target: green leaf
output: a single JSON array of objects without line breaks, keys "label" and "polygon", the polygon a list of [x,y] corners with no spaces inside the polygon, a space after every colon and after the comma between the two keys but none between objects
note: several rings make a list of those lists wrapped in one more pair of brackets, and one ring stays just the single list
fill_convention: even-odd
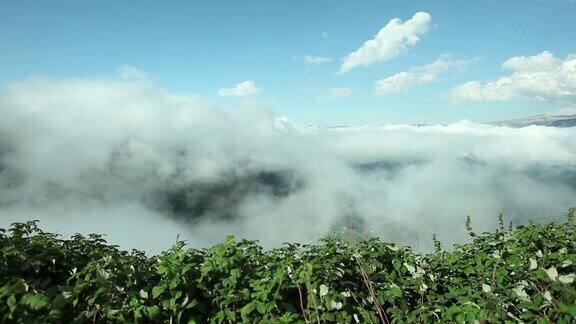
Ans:
[{"label": "green leaf", "polygon": [[193,308],[194,307],[199,304],[198,300],[196,299],[194,299],[190,301],[185,307],[187,309]]},{"label": "green leaf", "polygon": [[161,314],[161,312],[160,308],[156,305],[152,306],[150,306],[145,308],[145,313],[147,314],[150,319],[155,320],[159,318]]},{"label": "green leaf", "polygon": [[62,294],[57,295],[52,302],[52,308],[57,310],[61,309],[68,303],[68,299],[66,298],[65,293],[60,293]]},{"label": "green leaf", "polygon": [[153,287],[152,292],[152,298],[157,298],[159,296],[166,290],[167,286],[165,284],[163,285]]},{"label": "green leaf", "polygon": [[7,301],[7,304],[11,312],[15,312],[13,311],[15,310],[17,305],[17,301],[14,295],[13,295],[9,297]]},{"label": "green leaf", "polygon": [[241,310],[241,315],[243,318],[250,314],[256,307],[255,302],[253,302],[246,304]]},{"label": "green leaf", "polygon": [[51,319],[56,322],[58,322],[56,321],[62,317],[62,313],[61,310],[53,309],[49,312],[48,317]]},{"label": "green leaf", "polygon": [[16,293],[23,293],[28,291],[29,287],[24,280],[20,279],[12,285],[11,289]]},{"label": "green leaf", "polygon": [[22,303],[26,305],[32,309],[33,310],[37,311],[47,307],[50,303],[50,298],[47,296],[43,294],[39,293],[35,294],[28,294],[24,295],[22,299]]}]

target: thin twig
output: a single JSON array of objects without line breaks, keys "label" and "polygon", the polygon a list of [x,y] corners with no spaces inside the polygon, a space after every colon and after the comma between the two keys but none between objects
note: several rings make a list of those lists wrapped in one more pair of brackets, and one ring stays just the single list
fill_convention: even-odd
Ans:
[{"label": "thin twig", "polygon": [[[312,300],[314,304],[315,312],[317,320],[317,323],[319,324],[321,323],[318,313],[318,307],[313,293],[312,295]],[[308,288],[310,285],[311,284],[308,284]],[[309,296],[311,295],[309,294],[308,294]]]},{"label": "thin twig", "polygon": [[298,291],[299,295],[300,305],[302,312],[303,315],[306,323],[309,323],[309,321],[306,315],[306,312],[304,306],[303,297],[300,285],[292,278],[293,282],[296,284]]},{"label": "thin twig", "polygon": [[377,311],[381,321],[384,323],[388,324],[389,322],[388,318],[387,317],[380,304],[379,300],[375,294],[370,280],[365,272],[361,263],[358,257],[356,259],[359,266],[364,283],[365,283]]}]

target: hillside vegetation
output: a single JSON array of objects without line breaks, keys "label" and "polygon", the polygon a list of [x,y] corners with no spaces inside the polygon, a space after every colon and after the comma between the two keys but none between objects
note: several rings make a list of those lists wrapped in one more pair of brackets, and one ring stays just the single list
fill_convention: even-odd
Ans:
[{"label": "hillside vegetation", "polygon": [[178,323],[337,322],[341,323],[416,322],[546,322],[567,323],[576,321],[576,240],[575,209],[571,208],[566,223],[534,224],[506,228],[500,216],[500,229],[490,233],[475,234],[467,221],[470,242],[445,251],[435,238],[436,252],[423,256],[408,248],[382,242],[378,239],[348,240],[336,237],[323,238],[317,245],[286,244],[280,248],[265,251],[254,241],[237,241],[232,237],[209,249],[189,249],[182,240],[158,256],[148,256],[137,250],[128,252],[107,244],[101,235],[76,235],[67,240],[42,231],[36,222],[18,223],[0,231],[0,322],[72,323],[77,322],[163,322]]}]

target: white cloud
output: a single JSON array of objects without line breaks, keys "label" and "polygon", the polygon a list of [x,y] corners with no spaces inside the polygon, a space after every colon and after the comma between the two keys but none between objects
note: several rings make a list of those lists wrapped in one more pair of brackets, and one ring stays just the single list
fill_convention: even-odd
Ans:
[{"label": "white cloud", "polygon": [[242,82],[238,84],[233,88],[223,88],[218,90],[218,94],[221,96],[244,96],[258,93],[262,90],[259,86],[258,88],[253,81],[248,80]]},{"label": "white cloud", "polygon": [[308,127],[275,117],[274,113],[257,106],[232,110],[218,109],[190,95],[178,95],[150,83],[116,78],[44,79],[12,83],[0,92],[0,225],[6,228],[12,222],[39,218],[43,227],[63,234],[101,232],[124,249],[134,247],[156,250],[169,247],[179,233],[195,247],[203,247],[221,241],[227,233],[239,238],[258,239],[268,248],[286,242],[313,242],[330,231],[335,222],[353,219],[365,225],[366,231],[390,241],[416,246],[419,237],[422,249],[432,242],[421,238],[437,233],[447,245],[467,238],[462,222],[466,214],[472,215],[477,233],[496,225],[496,215],[501,211],[516,223],[523,223],[533,216],[561,216],[576,198],[576,128],[527,127],[518,129],[462,122],[448,125],[425,126],[393,125],[332,128]]},{"label": "white cloud", "polygon": [[430,27],[432,19],[428,13],[424,12],[418,12],[409,20],[403,23],[401,19],[397,18],[390,20],[386,26],[382,28],[374,38],[365,42],[362,46],[354,52],[350,53],[344,60],[339,73],[345,73],[358,66],[367,66],[379,62],[389,60],[398,56],[419,41],[419,36],[425,34]]},{"label": "white cloud", "polygon": [[568,105],[576,103],[576,55],[569,55],[566,59],[562,60],[554,57],[553,53],[546,51],[533,56],[519,56],[510,58],[503,63],[503,67],[512,71],[512,74],[487,83],[482,83],[478,81],[469,81],[454,88],[448,96],[453,102],[474,101],[496,101],[531,100],[549,102],[557,104]]},{"label": "white cloud", "polygon": [[308,65],[321,65],[325,63],[329,62],[332,60],[328,57],[322,57],[309,55],[305,55],[303,58],[303,62]]},{"label": "white cloud", "polygon": [[411,88],[419,85],[435,81],[440,75],[445,73],[452,69],[459,68],[466,66],[472,61],[470,60],[462,59],[456,60],[452,60],[444,56],[436,61],[423,66],[412,67],[406,71],[404,71],[377,81],[375,83],[375,89],[378,94],[388,94],[406,92]]},{"label": "white cloud", "polygon": [[347,97],[353,94],[353,92],[352,88],[348,87],[335,87],[337,88],[332,88],[325,91],[325,93],[318,98],[322,101],[328,101],[334,99],[340,98]]},{"label": "white cloud", "polygon": [[553,53],[548,51],[545,51],[541,53],[533,56],[519,56],[513,57],[505,61],[502,65],[504,68],[509,69],[515,71],[526,72],[549,71],[554,70],[562,64],[561,60],[555,57]]}]

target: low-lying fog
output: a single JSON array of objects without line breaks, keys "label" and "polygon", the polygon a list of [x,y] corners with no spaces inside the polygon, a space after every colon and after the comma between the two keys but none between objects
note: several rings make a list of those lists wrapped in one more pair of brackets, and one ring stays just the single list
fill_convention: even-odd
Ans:
[{"label": "low-lying fog", "polygon": [[425,126],[393,125],[347,128],[325,128],[296,125],[259,105],[243,106],[232,112],[216,108],[196,97],[171,93],[160,89],[147,79],[123,75],[112,78],[55,80],[37,79],[8,85],[0,95],[0,227],[7,227],[13,222],[39,218],[44,229],[63,234],[100,232],[107,234],[110,242],[155,252],[170,246],[179,234],[195,247],[205,247],[220,241],[228,234],[259,240],[266,247],[275,247],[284,242],[313,242],[321,236],[350,224],[367,235],[377,235],[388,241],[412,245],[416,250],[429,251],[432,233],[438,233],[445,246],[465,239],[464,218],[470,213],[476,232],[497,227],[497,214],[501,212],[516,223],[558,219],[576,202],[576,127],[563,129],[533,126],[519,129],[477,124],[465,121],[445,126]]}]

